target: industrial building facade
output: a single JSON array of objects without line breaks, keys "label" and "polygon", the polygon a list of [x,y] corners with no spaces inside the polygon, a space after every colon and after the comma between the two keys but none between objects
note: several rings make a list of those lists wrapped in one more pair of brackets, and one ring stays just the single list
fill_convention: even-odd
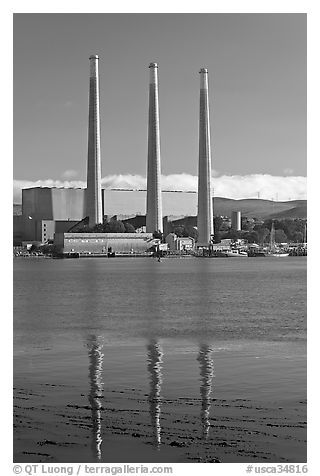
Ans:
[{"label": "industrial building facade", "polygon": [[58,252],[66,254],[69,253],[78,253],[83,255],[88,254],[107,255],[108,251],[116,253],[127,254],[135,253],[142,254],[147,252],[160,240],[154,240],[152,233],[56,233],[54,243],[56,245]]},{"label": "industrial building facade", "polygon": [[[54,233],[67,231],[74,225],[86,216],[86,199],[87,193],[86,189],[76,188],[64,188],[34,187],[22,190],[22,215],[19,224],[23,241],[45,242],[54,238]],[[102,193],[102,203],[104,203],[104,193]]]}]

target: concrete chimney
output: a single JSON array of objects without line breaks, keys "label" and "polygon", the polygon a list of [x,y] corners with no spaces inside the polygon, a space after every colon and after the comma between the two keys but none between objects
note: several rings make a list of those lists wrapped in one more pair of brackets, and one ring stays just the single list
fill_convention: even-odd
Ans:
[{"label": "concrete chimney", "polygon": [[149,111],[148,134],[148,154],[147,177],[147,194],[146,217],[146,232],[151,233],[158,231],[163,232],[162,217],[161,177],[160,143],[159,114],[158,91],[158,67],[157,63],[150,63],[149,67],[150,71],[149,92]]},{"label": "concrete chimney", "polygon": [[89,59],[90,61],[90,76],[89,99],[88,141],[87,177],[87,193],[86,197],[87,203],[87,215],[89,218],[89,225],[90,227],[103,222],[102,202],[101,183],[101,161],[100,138],[100,118],[99,95],[99,74],[98,63],[99,59],[98,55],[91,55]]},{"label": "concrete chimney", "polygon": [[199,123],[199,156],[198,179],[198,213],[197,218],[198,240],[197,246],[209,246],[213,232],[212,190],[211,185],[211,157],[210,134],[209,109],[208,84],[208,70],[203,67],[200,71],[200,100]]}]

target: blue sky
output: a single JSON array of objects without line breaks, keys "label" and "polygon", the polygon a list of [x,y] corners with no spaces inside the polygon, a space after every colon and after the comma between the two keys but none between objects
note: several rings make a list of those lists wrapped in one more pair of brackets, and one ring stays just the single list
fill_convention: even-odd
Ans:
[{"label": "blue sky", "polygon": [[[283,177],[283,185],[290,184],[286,198],[304,198],[301,183],[305,183],[306,165],[306,14],[215,14],[159,14],[30,14],[14,14],[13,64],[14,94],[14,173],[16,191],[22,182],[31,184],[35,182],[64,184],[83,183],[86,178],[89,55],[95,53],[100,55],[100,80],[102,171],[106,183],[119,183],[119,177],[132,177],[132,186],[146,176],[148,89],[148,63],[155,60],[159,65],[159,89],[162,171],[168,185],[178,183],[180,188],[186,188],[197,174],[198,146],[199,69],[206,66],[209,70],[212,158],[216,184],[231,184],[229,189],[223,188],[229,196],[242,184],[247,183],[246,195],[257,196],[254,179],[258,176],[265,181],[261,189],[274,183],[273,177]],[[269,194],[275,196],[279,182]]]}]

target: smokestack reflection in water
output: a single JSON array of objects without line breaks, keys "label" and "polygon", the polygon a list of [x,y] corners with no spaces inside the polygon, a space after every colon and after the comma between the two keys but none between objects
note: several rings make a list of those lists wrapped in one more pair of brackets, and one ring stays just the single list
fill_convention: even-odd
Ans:
[{"label": "smokestack reflection in water", "polygon": [[161,438],[161,427],[160,423],[161,403],[162,365],[162,360],[163,354],[161,346],[157,341],[152,340],[147,347],[148,354],[148,366],[150,385],[149,404],[149,408],[151,420],[151,424],[154,432],[154,445],[160,450]]},{"label": "smokestack reflection in water", "polygon": [[209,435],[210,423],[209,419],[211,402],[210,396],[212,389],[212,381],[214,374],[214,368],[212,354],[213,350],[212,347],[206,344],[201,344],[198,355],[197,360],[199,361],[200,365],[201,384],[200,388],[201,402],[201,411],[202,435],[203,439],[207,440]]},{"label": "smokestack reflection in water", "polygon": [[102,342],[102,338],[94,336],[90,336],[87,343],[89,351],[88,350],[89,360],[89,372],[90,392],[88,397],[91,408],[92,430],[92,446],[93,454],[99,462],[102,454],[101,449],[102,440],[101,429],[101,406],[102,408],[101,400],[103,396],[103,383],[102,379],[103,361],[103,355],[102,350],[103,346]]}]

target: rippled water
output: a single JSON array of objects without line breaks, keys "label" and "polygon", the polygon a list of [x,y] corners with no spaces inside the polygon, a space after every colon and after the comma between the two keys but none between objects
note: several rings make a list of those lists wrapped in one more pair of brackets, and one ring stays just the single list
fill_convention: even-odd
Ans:
[{"label": "rippled water", "polygon": [[160,263],[151,259],[84,259],[76,260],[14,259],[14,309],[15,461],[181,461],[305,461],[306,452],[306,258],[299,257],[283,259],[166,259]]}]

